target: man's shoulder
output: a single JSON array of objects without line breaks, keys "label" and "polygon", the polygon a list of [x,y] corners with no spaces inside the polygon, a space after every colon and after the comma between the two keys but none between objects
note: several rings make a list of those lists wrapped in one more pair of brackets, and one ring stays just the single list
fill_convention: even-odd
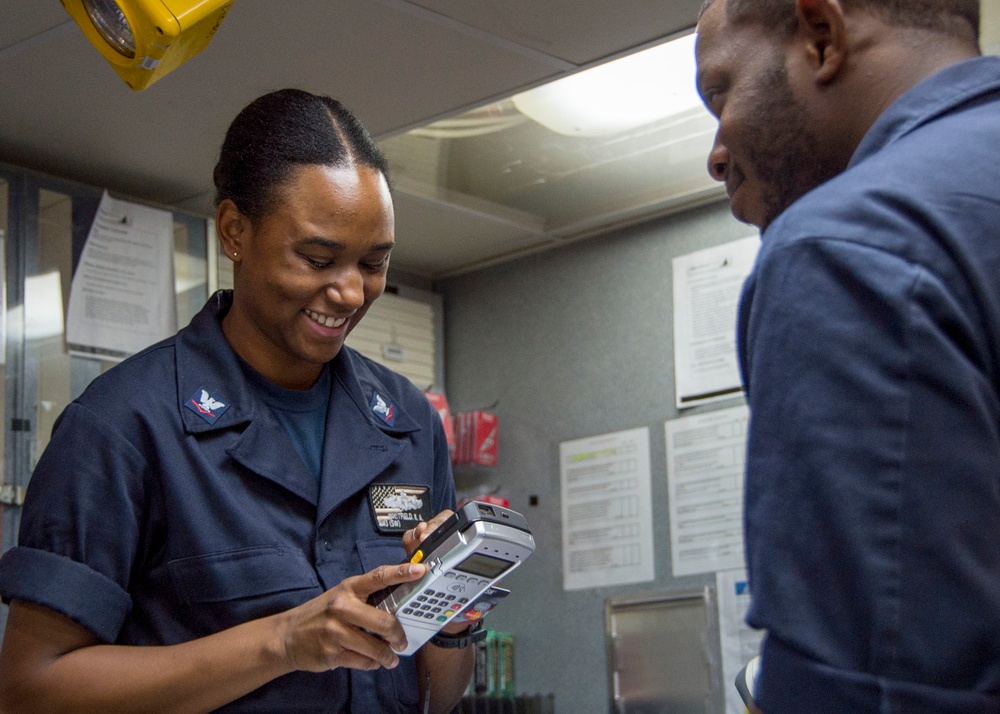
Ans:
[{"label": "man's shoulder", "polygon": [[[988,107],[995,115],[987,125],[978,116],[960,111],[945,114],[881,148],[803,196],[776,219],[766,234],[776,245],[804,238],[842,240],[900,251],[905,245],[893,239],[905,236],[908,240],[921,235],[933,238],[931,227],[944,231],[958,230],[957,226],[964,219],[954,210],[977,195],[988,196],[1000,189],[1000,165],[982,147],[1000,143],[1000,101],[1000,95]],[[969,210],[992,211],[996,219],[995,203],[980,201],[978,210],[974,204]]]}]

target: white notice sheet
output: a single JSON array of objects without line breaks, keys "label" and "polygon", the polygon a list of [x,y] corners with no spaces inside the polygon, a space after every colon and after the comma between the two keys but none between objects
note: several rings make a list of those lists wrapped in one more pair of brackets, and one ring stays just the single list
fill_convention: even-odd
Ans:
[{"label": "white notice sheet", "polygon": [[742,516],[743,487],[748,411],[746,405],[668,421],[665,426],[672,566],[673,576],[678,576],[744,567]]},{"label": "white notice sheet", "polygon": [[563,567],[564,589],[571,590],[649,581],[654,579],[649,442],[649,429],[645,427],[560,443]]},{"label": "white notice sheet", "polygon": [[177,324],[173,261],[173,219],[170,212],[112,198],[105,191],[72,280],[67,319],[66,340],[70,354],[105,360],[120,360],[176,332]]},{"label": "white notice sheet", "polygon": [[759,237],[753,236],[672,259],[674,313],[673,320],[676,405],[678,409],[733,397],[742,391],[736,347],[736,327],[738,303],[744,281],[751,271],[759,246]]},{"label": "white notice sheet", "polygon": [[716,574],[719,614],[723,678],[726,703],[726,714],[745,714],[744,705],[734,683],[738,673],[749,661],[759,654],[764,631],[754,630],[745,623],[745,617],[750,604],[750,593],[745,570],[735,570],[721,571]]}]

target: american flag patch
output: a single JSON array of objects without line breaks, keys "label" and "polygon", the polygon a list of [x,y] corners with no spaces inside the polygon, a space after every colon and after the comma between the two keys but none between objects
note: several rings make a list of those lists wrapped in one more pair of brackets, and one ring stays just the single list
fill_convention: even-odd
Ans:
[{"label": "american flag patch", "polygon": [[422,521],[428,521],[434,515],[431,511],[431,505],[427,497],[429,488],[425,486],[390,484],[372,484],[369,488],[369,503],[373,522],[378,532],[385,534],[401,534],[414,527]]}]

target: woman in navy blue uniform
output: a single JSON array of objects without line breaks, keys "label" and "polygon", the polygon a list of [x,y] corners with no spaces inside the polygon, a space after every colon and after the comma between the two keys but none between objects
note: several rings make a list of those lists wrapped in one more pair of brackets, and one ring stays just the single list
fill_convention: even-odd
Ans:
[{"label": "woman in navy blue uniform", "polygon": [[472,649],[447,646],[467,641],[459,624],[409,658],[396,656],[406,637],[397,619],[367,604],[368,595],[386,586],[421,578],[425,566],[399,563],[456,505],[445,434],[436,411],[412,383],[344,346],[344,339],[383,291],[395,234],[385,159],[356,118],[337,100],[284,89],[247,105],[229,128],[215,171],[218,239],[234,266],[234,290],[215,294],[187,328],[119,365],[98,379],[63,412],[29,485],[18,545],[0,559],[0,593],[11,606],[0,659],[0,708],[9,711],[80,711],[385,712],[450,711],[466,687],[472,667]]}]

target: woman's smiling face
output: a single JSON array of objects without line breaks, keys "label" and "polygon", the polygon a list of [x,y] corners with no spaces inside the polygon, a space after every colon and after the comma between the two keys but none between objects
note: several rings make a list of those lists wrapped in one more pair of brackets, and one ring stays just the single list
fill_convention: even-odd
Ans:
[{"label": "woman's smiling face", "polygon": [[216,223],[225,249],[235,262],[233,306],[223,321],[223,331],[236,352],[257,371],[275,383],[288,388],[306,389],[314,382],[323,366],[337,355],[349,333],[384,290],[394,231],[394,214],[385,175],[369,166],[351,164],[346,166],[305,165],[297,168],[280,188],[273,210],[253,223],[230,201],[221,202]]}]

